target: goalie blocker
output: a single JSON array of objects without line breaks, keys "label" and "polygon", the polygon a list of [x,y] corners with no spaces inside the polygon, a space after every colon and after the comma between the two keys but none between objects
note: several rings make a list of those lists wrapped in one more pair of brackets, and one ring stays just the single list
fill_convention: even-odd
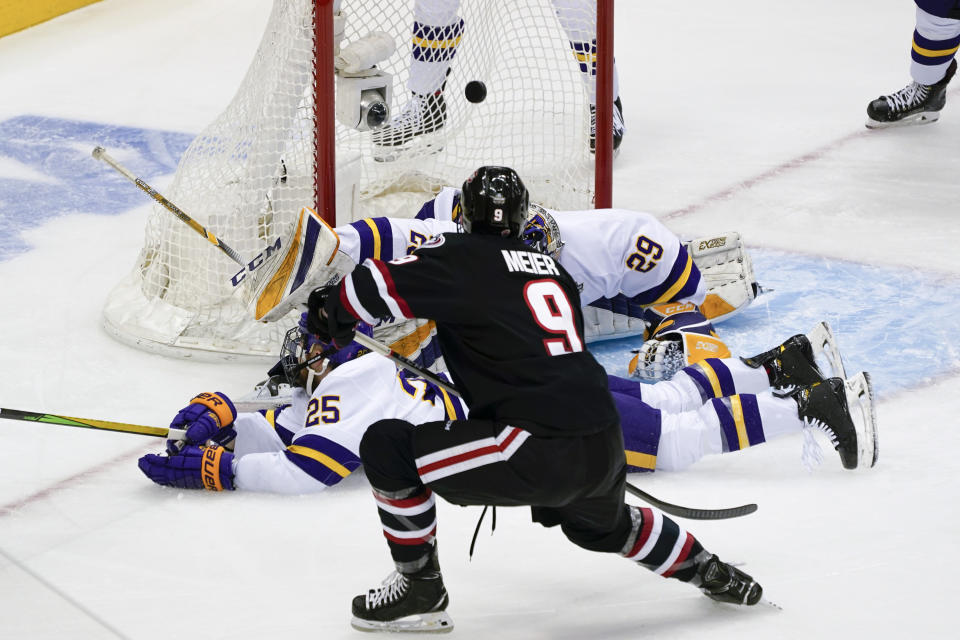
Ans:
[{"label": "goalie blocker", "polygon": [[244,295],[246,303],[250,306],[256,320],[272,322],[279,320],[305,303],[310,292],[317,288],[338,283],[342,276],[354,268],[356,262],[339,250],[340,240],[336,232],[312,208],[302,207],[296,222],[281,249],[265,260],[261,269],[253,274]]}]

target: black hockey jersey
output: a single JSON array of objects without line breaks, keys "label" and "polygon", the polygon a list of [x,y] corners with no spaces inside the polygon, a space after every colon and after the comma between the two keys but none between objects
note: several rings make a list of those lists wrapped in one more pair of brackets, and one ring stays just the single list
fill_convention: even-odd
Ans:
[{"label": "black hockey jersey", "polygon": [[518,240],[477,234],[443,234],[427,242],[411,255],[388,262],[368,259],[342,282],[339,302],[353,315],[371,323],[382,317],[433,319],[445,361],[470,410],[470,417],[507,422],[541,436],[587,434],[618,426],[618,415],[609,392],[605,371],[585,348],[582,317],[576,284],[564,269],[550,257],[532,250]]}]

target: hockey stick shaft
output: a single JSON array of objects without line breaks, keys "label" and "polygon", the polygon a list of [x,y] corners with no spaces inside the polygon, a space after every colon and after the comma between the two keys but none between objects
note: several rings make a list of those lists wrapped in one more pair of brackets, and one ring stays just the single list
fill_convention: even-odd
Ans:
[{"label": "hockey stick shaft", "polygon": [[4,408],[0,408],[0,418],[49,424],[119,432],[153,436],[176,440],[182,440],[186,434],[183,430],[100,420],[74,417]]},{"label": "hockey stick shaft", "polygon": [[688,519],[705,520],[727,519],[745,516],[757,511],[758,506],[753,503],[730,508],[716,509],[702,509],[686,507],[665,502],[658,499],[629,483],[625,483],[627,492],[668,514]]},{"label": "hockey stick shaft", "polygon": [[366,348],[390,359],[399,366],[404,369],[435,384],[450,394],[461,396],[457,388],[449,382],[427,370],[423,369],[406,358],[398,354],[387,346],[372,338],[362,333],[357,333],[354,338],[354,341]]},{"label": "hockey stick shaft", "polygon": [[[686,507],[662,501],[645,492],[628,482],[626,486],[626,491],[668,514],[688,519],[705,520],[725,519],[739,517],[755,512],[758,508],[756,504],[749,504],[736,507],[720,509],[703,509]],[[358,333],[354,338],[356,342],[374,352],[387,357],[403,368],[438,385],[449,393],[460,396],[459,390],[451,384],[396,353],[385,345],[363,334]]]},{"label": "hockey stick shaft", "polygon": [[246,264],[239,254],[199,223],[162,195],[156,191],[148,184],[127,169],[109,155],[103,147],[98,146],[93,149],[92,154],[94,158],[103,161],[136,185],[162,206],[219,249],[239,265],[246,267]]}]

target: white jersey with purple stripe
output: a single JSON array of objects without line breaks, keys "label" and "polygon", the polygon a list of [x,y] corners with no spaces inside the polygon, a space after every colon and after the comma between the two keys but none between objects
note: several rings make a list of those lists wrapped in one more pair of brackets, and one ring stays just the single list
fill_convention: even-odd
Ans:
[{"label": "white jersey with purple stripe", "polygon": [[[431,237],[446,232],[459,232],[459,227],[452,218],[459,213],[459,190],[445,188],[436,198],[425,204],[415,218],[387,218],[383,217],[367,218],[345,225],[338,226],[335,230],[340,239],[339,250],[345,253],[358,265],[369,258],[378,260],[389,261],[409,254]],[[434,215],[434,209],[447,212],[445,216]]]},{"label": "white jersey with purple stripe", "polygon": [[402,419],[414,424],[466,418],[466,410],[460,399],[447,393],[435,385],[398,369],[391,361],[376,354],[369,354],[342,364],[326,376],[310,397],[303,389],[296,389],[291,403],[275,410],[240,414],[235,422],[237,436],[235,441],[234,482],[237,489],[292,494],[312,493],[337,483],[360,466],[359,444],[368,426],[381,419]]},{"label": "white jersey with purple stripe", "polygon": [[[624,209],[603,209],[578,211],[548,211],[557,223],[564,246],[557,260],[581,287],[581,303],[588,304],[599,300],[625,296],[634,305],[647,305],[681,301],[702,304],[706,294],[706,284],[691,257],[676,235],[650,214]],[[425,220],[431,217],[450,225],[459,212],[459,190],[447,186],[433,201],[426,203],[417,216]],[[434,233],[449,231],[449,227],[436,227]],[[423,233],[432,227],[417,227]]]}]

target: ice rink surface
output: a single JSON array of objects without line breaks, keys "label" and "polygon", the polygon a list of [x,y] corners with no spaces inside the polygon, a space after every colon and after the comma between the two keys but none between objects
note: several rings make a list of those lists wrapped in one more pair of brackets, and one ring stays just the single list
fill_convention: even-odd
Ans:
[{"label": "ice rink surface", "polygon": [[[586,553],[530,521],[528,510],[500,508],[494,536],[485,523],[472,562],[466,555],[479,509],[439,506],[441,556],[458,638],[953,638],[960,515],[957,504],[960,395],[960,257],[960,84],[950,91],[942,119],[934,125],[869,132],[863,126],[867,101],[906,84],[914,5],[906,0],[813,0],[802,2],[617,2],[616,49],[628,132],[614,174],[614,205],[653,212],[684,237],[737,229],[754,255],[759,283],[773,290],[719,330],[737,353],[755,353],[826,318],[834,329],[850,371],[870,370],[879,395],[880,462],[869,472],[845,472],[832,452],[812,474],[800,466],[801,438],[784,438],[740,453],[703,460],[685,473],[632,476],[633,483],[666,500],[705,508],[759,502],[758,513],[738,520],[683,523],[709,549],[753,574],[782,609],[719,606],[684,584],[661,579],[617,557]],[[179,151],[229,102],[257,45],[271,5],[265,0],[106,0],[0,41],[0,407],[163,426],[195,392],[216,389],[239,395],[264,376],[262,366],[173,360],[129,349],[103,334],[99,317],[105,295],[137,259],[149,203],[133,186],[118,187],[88,154],[101,140],[122,140],[152,159],[144,174],[158,190],[169,184]],[[136,458],[161,444],[145,437],[5,421],[0,426],[0,638],[355,638],[349,626],[349,598],[377,584],[392,568],[365,479],[359,473],[322,495],[300,497],[182,492],[155,487],[136,469]],[[609,372],[623,374],[630,344],[619,341],[595,349]]]}]

